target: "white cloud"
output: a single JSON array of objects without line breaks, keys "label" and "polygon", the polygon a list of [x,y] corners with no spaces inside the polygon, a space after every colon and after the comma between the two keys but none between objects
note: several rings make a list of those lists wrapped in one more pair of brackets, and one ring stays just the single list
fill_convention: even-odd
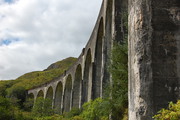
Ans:
[{"label": "white cloud", "polygon": [[27,72],[38,70],[42,70],[52,63],[70,56],[79,56],[83,47],[87,43],[96,21],[99,12],[101,1],[93,0],[76,0],[78,1],[70,0],[15,0],[14,3],[9,4],[1,0],[0,1],[0,43],[3,43],[4,40],[12,40],[10,44],[8,45],[5,44],[0,46],[0,80],[5,79],[14,79],[19,76]]}]

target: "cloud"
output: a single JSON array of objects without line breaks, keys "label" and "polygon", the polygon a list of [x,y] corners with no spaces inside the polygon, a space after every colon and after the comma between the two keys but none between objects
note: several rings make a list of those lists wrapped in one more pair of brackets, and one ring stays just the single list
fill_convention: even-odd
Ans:
[{"label": "cloud", "polygon": [[77,0],[75,3],[74,0],[15,0],[0,0],[0,59],[0,80],[5,79],[14,79],[19,76],[27,72],[46,69],[45,68],[52,63],[70,56],[78,57],[80,54],[82,49],[88,41],[91,33],[96,22],[100,7],[102,1],[92,0],[89,3],[89,0]]}]

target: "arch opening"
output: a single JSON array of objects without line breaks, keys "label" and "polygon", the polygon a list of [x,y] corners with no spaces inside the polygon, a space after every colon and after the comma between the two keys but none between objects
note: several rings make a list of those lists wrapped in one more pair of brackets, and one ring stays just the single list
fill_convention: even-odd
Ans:
[{"label": "arch opening", "polygon": [[64,112],[69,112],[71,108],[71,102],[72,88],[72,79],[71,75],[68,75],[67,79],[66,80],[65,88],[64,92],[65,90],[64,95]]},{"label": "arch opening", "polygon": [[42,90],[40,90],[37,95],[37,99],[39,97],[43,97],[44,99],[44,94]]},{"label": "arch opening", "polygon": [[102,93],[101,94],[102,90],[102,79],[101,81],[102,77],[102,66],[103,50],[103,38],[104,34],[103,29],[104,29],[103,24],[103,18],[101,18],[98,31],[96,43],[95,56],[95,58],[94,71],[93,70],[94,76],[93,74],[94,78],[92,84],[93,84],[92,87],[92,99],[94,99],[100,97],[101,97]]},{"label": "arch opening", "polygon": [[62,99],[63,87],[62,82],[59,82],[56,88],[55,95],[55,103],[54,104],[55,108],[55,112],[58,113],[62,113],[61,105],[62,101]]},{"label": "arch opening", "polygon": [[92,63],[91,50],[89,49],[87,53],[85,63],[84,74],[82,88],[82,104],[88,101],[88,99],[91,99],[91,93],[90,90],[91,92],[90,82],[93,82],[91,81],[92,79]]},{"label": "arch opening", "polygon": [[[47,103],[47,106],[51,107],[50,106],[52,107],[53,105],[53,88],[51,87],[49,87],[46,94],[45,98]],[[48,105],[49,104],[51,105]]]},{"label": "arch opening", "polygon": [[77,108],[81,107],[80,106],[80,97],[81,89],[82,75],[82,70],[81,65],[78,65],[76,70],[74,83],[73,88],[72,104],[72,107]]}]

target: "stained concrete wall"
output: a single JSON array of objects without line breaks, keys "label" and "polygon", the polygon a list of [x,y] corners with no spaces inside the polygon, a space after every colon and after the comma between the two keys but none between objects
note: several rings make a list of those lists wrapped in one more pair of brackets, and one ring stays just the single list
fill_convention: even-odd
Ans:
[{"label": "stained concrete wall", "polygon": [[179,0],[129,0],[129,37],[129,86],[129,120],[152,120],[152,116],[157,113],[157,111],[168,106],[168,102],[173,101],[175,102],[178,99],[180,99],[180,69],[179,71],[180,63],[179,59],[180,55],[180,47],[179,43],[180,39],[180,7]]}]

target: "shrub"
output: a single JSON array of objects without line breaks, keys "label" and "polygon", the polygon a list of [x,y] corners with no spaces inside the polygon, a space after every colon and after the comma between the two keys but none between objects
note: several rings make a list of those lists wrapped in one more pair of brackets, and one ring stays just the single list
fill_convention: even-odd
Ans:
[{"label": "shrub", "polygon": [[93,101],[88,102],[83,104],[83,110],[81,115],[80,116],[86,120],[101,120],[101,118],[103,118],[108,117],[108,116],[110,112],[110,111],[104,108],[107,106],[109,106],[109,103],[108,102],[103,100],[104,99],[98,98]]},{"label": "shrub", "polygon": [[164,109],[164,108],[159,111],[157,115],[156,115],[152,117],[156,120],[180,120],[180,100],[177,100],[179,101],[175,104],[172,102],[169,103],[169,105],[168,109]]},{"label": "shrub", "polygon": [[85,120],[81,117],[79,116],[75,116],[70,119],[71,120]]},{"label": "shrub", "polygon": [[7,96],[12,99],[10,100],[15,103],[14,104],[18,103],[16,104],[19,105],[22,109],[23,107],[23,103],[25,102],[26,96],[26,92],[24,87],[20,86],[14,86],[12,87],[7,89]]},{"label": "shrub", "polygon": [[52,108],[52,100],[48,99],[49,98],[44,99],[43,97],[39,97],[35,102],[34,106],[32,110],[32,114],[36,117],[48,116],[53,115],[54,111]]},{"label": "shrub", "polygon": [[123,115],[124,112],[127,107],[128,103],[128,59],[127,46],[127,42],[123,43],[125,44],[120,44],[118,43],[114,44],[114,46],[112,52],[112,59],[111,57],[112,62],[110,66],[110,72],[112,75],[112,83],[109,90],[111,95],[111,98],[109,99],[111,104],[112,114],[112,119],[122,119]]},{"label": "shrub", "polygon": [[53,116],[49,116],[39,117],[34,118],[34,120],[66,120],[62,118],[64,117],[63,116],[55,114]]},{"label": "shrub", "polygon": [[0,97],[0,120],[9,120],[13,118],[14,116],[13,111],[13,107],[11,105],[10,101],[8,99],[1,96]]},{"label": "shrub", "polygon": [[81,111],[79,108],[72,108],[71,111],[64,114],[65,118],[72,118],[72,117],[80,115]]},{"label": "shrub", "polygon": [[30,98],[26,99],[26,100],[23,104],[24,108],[22,108],[26,111],[30,111],[29,112],[32,110],[34,103],[34,98]]}]

